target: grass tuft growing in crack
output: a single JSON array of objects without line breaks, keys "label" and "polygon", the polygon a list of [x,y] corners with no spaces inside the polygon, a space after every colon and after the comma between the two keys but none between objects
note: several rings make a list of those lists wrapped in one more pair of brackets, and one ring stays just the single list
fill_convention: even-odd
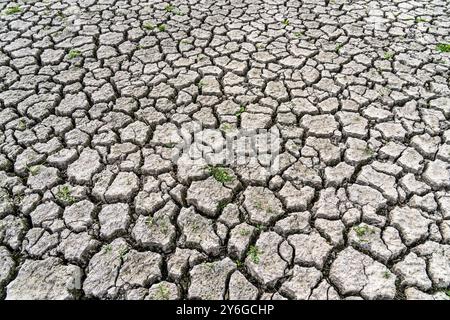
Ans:
[{"label": "grass tuft growing in crack", "polygon": [[258,247],[254,245],[252,245],[251,247],[250,245],[247,256],[251,259],[253,263],[258,264],[259,264],[260,260],[260,254],[262,253]]},{"label": "grass tuft growing in crack", "polygon": [[170,224],[167,219],[166,219],[160,218],[162,219],[158,219],[157,226],[158,224],[159,230],[160,230],[162,234],[167,235],[167,234],[169,230],[169,224]]},{"label": "grass tuft growing in crack", "polygon": [[200,80],[197,84],[197,86],[200,90],[205,84],[206,83],[202,80]]},{"label": "grass tuft growing in crack", "polygon": [[172,12],[176,9],[175,6],[174,6],[170,4],[166,5],[164,9],[167,13],[171,13]]},{"label": "grass tuft growing in crack", "polygon": [[273,213],[273,210],[271,206],[269,205],[264,205],[262,200],[257,200],[254,202],[254,206],[259,210],[264,211],[270,214]]},{"label": "grass tuft growing in crack", "polygon": [[179,9],[176,9],[174,12],[175,15],[179,16],[183,16],[186,14]]},{"label": "grass tuft growing in crack", "polygon": [[176,145],[175,143],[167,143],[163,145],[165,148],[173,149]]},{"label": "grass tuft growing in crack", "polygon": [[190,228],[191,232],[196,233],[200,232],[202,230],[201,227],[198,222],[193,222],[190,226]]},{"label": "grass tuft growing in crack", "polygon": [[240,117],[246,110],[245,106],[241,105],[239,110],[235,112],[235,116]]},{"label": "grass tuft growing in crack", "polygon": [[60,19],[64,20],[66,17],[64,13],[62,11],[58,10],[56,14]]},{"label": "grass tuft growing in crack", "polygon": [[12,6],[10,7],[5,9],[4,12],[5,15],[11,15],[16,14],[22,12],[22,10],[20,6]]},{"label": "grass tuft growing in crack", "polygon": [[158,286],[156,294],[156,298],[159,300],[169,300],[170,296],[169,289],[163,284],[161,282]]},{"label": "grass tuft growing in crack", "polygon": [[223,183],[229,182],[233,180],[233,178],[224,167],[218,166],[209,166],[208,169],[210,175],[213,176],[216,181]]},{"label": "grass tuft growing in crack", "polygon": [[68,59],[73,59],[78,57],[81,56],[81,51],[73,49],[71,49],[68,54]]},{"label": "grass tuft growing in crack", "polygon": [[166,25],[164,24],[159,24],[157,27],[160,32],[162,32],[166,31]]},{"label": "grass tuft growing in crack", "polygon": [[196,57],[196,62],[200,62],[203,61],[207,59],[207,56],[206,56],[202,54],[198,54]]},{"label": "grass tuft growing in crack", "polygon": [[220,127],[220,129],[226,132],[230,131],[232,128],[230,124],[228,123],[223,123]]},{"label": "grass tuft growing in crack", "polygon": [[363,226],[357,226],[353,227],[353,229],[356,233],[357,236],[361,238],[369,234],[373,234],[374,232],[374,230],[370,228],[366,225],[361,225]]},{"label": "grass tuft growing in crack", "polygon": [[209,269],[207,270],[214,271],[216,266],[215,263],[210,262],[206,262],[205,265],[206,269],[207,268]]},{"label": "grass tuft growing in crack", "polygon": [[363,150],[364,155],[371,157],[375,155],[375,151],[369,146],[366,146]]},{"label": "grass tuft growing in crack", "polygon": [[217,206],[217,210],[220,212],[222,212],[224,209],[229,203],[229,201],[223,200],[221,202],[220,200]]},{"label": "grass tuft growing in crack", "polygon": [[40,170],[40,166],[39,165],[36,165],[32,166],[26,166],[27,171],[33,176],[37,176],[35,175],[39,174]]},{"label": "grass tuft growing in crack", "polygon": [[69,187],[70,186],[63,186],[59,188],[57,193],[56,196],[58,199],[64,202],[71,204],[75,202],[75,198],[71,195],[71,191]]},{"label": "grass tuft growing in crack", "polygon": [[285,18],[281,21],[283,25],[288,26],[290,25],[290,23],[288,19],[286,18]]},{"label": "grass tuft growing in crack", "polygon": [[24,194],[18,194],[20,195],[15,195],[12,200],[12,204],[16,206],[20,206],[20,205],[22,202],[24,198]]},{"label": "grass tuft growing in crack", "polygon": [[450,52],[450,44],[446,43],[439,43],[436,47],[436,48],[439,52],[446,53]]},{"label": "grass tuft growing in crack", "polygon": [[149,22],[145,23],[144,22],[143,27],[146,31],[147,30],[151,31],[154,30],[155,27],[156,26]]},{"label": "grass tuft growing in crack", "polygon": [[111,244],[106,244],[108,245],[104,245],[103,248],[103,252],[108,253],[112,251],[112,247]]},{"label": "grass tuft growing in crack", "polygon": [[392,60],[393,56],[394,58],[394,53],[392,52],[385,52],[383,56],[384,59],[387,60]]},{"label": "grass tuft growing in crack", "polygon": [[266,230],[266,227],[264,225],[260,224],[259,224],[255,226],[255,228],[258,232],[262,232]]},{"label": "grass tuft growing in crack", "polygon": [[26,129],[27,128],[27,124],[25,120],[21,119],[20,119],[17,124],[17,129],[22,131]]},{"label": "grass tuft growing in crack", "polygon": [[152,216],[148,216],[150,217],[147,217],[145,221],[147,225],[149,228],[153,226],[155,222],[154,218]]},{"label": "grass tuft growing in crack", "polygon": [[146,223],[149,229],[150,228],[154,227],[158,228],[161,233],[166,235],[168,233],[170,224],[168,220],[163,217],[155,218],[150,216],[146,218]]},{"label": "grass tuft growing in crack", "polygon": [[416,17],[415,20],[416,23],[422,23],[422,22],[424,23],[429,22],[427,19],[420,17]]},{"label": "grass tuft growing in crack", "polygon": [[240,235],[244,237],[246,237],[250,235],[251,234],[250,230],[246,229],[242,229],[241,231],[240,229]]},{"label": "grass tuft growing in crack", "polygon": [[119,251],[119,256],[122,260],[129,251],[129,248],[125,247],[123,249],[122,247]]}]

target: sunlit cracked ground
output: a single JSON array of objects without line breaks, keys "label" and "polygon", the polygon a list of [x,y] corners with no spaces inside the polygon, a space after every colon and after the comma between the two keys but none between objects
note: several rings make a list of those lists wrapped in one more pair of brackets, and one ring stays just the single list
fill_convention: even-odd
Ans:
[{"label": "sunlit cracked ground", "polygon": [[[13,2],[0,0],[0,253],[0,298],[13,299],[450,299],[450,97],[449,81],[450,3],[446,1],[358,1],[204,0],[176,1],[53,0]],[[243,163],[214,166],[196,163],[186,156],[174,161],[182,131],[191,134],[196,125],[216,139],[202,139],[194,148],[210,151],[226,137],[246,129],[273,129],[281,136],[277,167],[267,169],[266,156],[274,151],[258,145],[258,156]]]}]

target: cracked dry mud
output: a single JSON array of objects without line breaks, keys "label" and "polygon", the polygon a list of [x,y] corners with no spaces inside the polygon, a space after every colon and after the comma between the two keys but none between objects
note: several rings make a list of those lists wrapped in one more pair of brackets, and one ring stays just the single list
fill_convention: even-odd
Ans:
[{"label": "cracked dry mud", "polygon": [[[0,0],[0,298],[9,299],[450,299],[450,53],[450,2],[443,0],[392,1],[198,0],[164,2],[156,0],[31,0],[15,2]],[[214,150],[226,135],[241,129],[276,129],[280,134],[279,167],[274,172],[264,169],[265,156],[215,172],[205,165],[193,164],[187,156],[172,160],[183,129],[190,134],[194,124],[200,124],[206,134],[196,148]]]}]

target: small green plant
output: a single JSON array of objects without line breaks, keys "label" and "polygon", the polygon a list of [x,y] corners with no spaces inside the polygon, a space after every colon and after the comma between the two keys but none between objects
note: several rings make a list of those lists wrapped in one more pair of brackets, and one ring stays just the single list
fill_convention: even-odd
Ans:
[{"label": "small green plant", "polygon": [[235,116],[240,117],[246,110],[245,106],[241,105],[239,110],[236,112],[235,111]]},{"label": "small green plant", "polygon": [[216,181],[223,183],[229,182],[233,180],[233,178],[224,167],[218,166],[209,166],[208,168],[209,174],[213,176]]},{"label": "small green plant", "polygon": [[157,218],[149,216],[150,217],[147,217],[145,221],[146,223],[149,228],[156,227],[164,234],[168,234],[167,233],[169,230],[169,222],[163,217],[159,217]]},{"label": "small green plant", "polygon": [[112,251],[112,247],[111,244],[107,244],[109,245],[106,245],[103,247],[103,251],[106,253],[108,253]]},{"label": "small green plant", "polygon": [[242,261],[236,260],[235,262],[237,267],[240,268],[244,266],[242,265],[244,265]]},{"label": "small green plant", "polygon": [[19,7],[21,6],[12,6],[7,8],[6,8],[4,12],[6,16],[7,15],[12,15],[18,13],[19,13],[23,10]]},{"label": "small green plant", "polygon": [[364,149],[363,151],[364,155],[371,157],[375,154],[375,151],[370,148],[371,147],[367,145]]},{"label": "small green plant", "polygon": [[175,147],[177,145],[174,143],[168,143],[164,144],[164,147],[169,148],[171,149]]},{"label": "small green plant", "polygon": [[228,131],[231,130],[231,125],[228,123],[223,123],[220,128],[224,131]]},{"label": "small green plant", "polygon": [[205,265],[209,270],[213,271],[215,268],[215,264],[211,262],[206,262]]},{"label": "small green plant", "polygon": [[415,20],[416,23],[426,22],[430,22],[426,19],[421,17],[416,17]]},{"label": "small green plant", "polygon": [[26,121],[22,119],[21,118],[18,122],[17,127],[20,130],[25,130],[27,127]]},{"label": "small green plant", "polygon": [[183,16],[186,14],[181,11],[182,10],[177,9],[174,11],[175,15],[179,16]]},{"label": "small green plant", "polygon": [[282,24],[286,26],[289,26],[290,23],[288,19],[286,18],[285,17],[282,21]]},{"label": "small green plant", "polygon": [[152,227],[154,225],[155,221],[155,220],[152,216],[148,216],[145,221],[148,227]]},{"label": "small green plant", "polygon": [[191,231],[194,233],[195,233],[201,230],[200,226],[198,222],[193,222],[190,226]]},{"label": "small green plant", "polygon": [[71,195],[71,191],[69,187],[70,186],[63,186],[58,189],[56,196],[56,197],[62,201],[68,203],[73,203],[75,202],[75,198]]},{"label": "small green plant", "polygon": [[18,194],[20,195],[15,195],[12,200],[12,204],[18,206],[19,206],[24,198],[24,195],[22,194]]},{"label": "small green plant", "polygon": [[240,235],[244,237],[249,236],[251,232],[249,232],[251,231],[247,229],[243,229],[241,230],[240,231]]},{"label": "small green plant", "polygon": [[119,256],[122,260],[128,252],[130,250],[126,247],[124,247],[120,249],[119,252]]},{"label": "small green plant", "polygon": [[394,58],[394,53],[392,52],[385,52],[383,56],[385,60],[392,60],[393,56]]},{"label": "small green plant", "polygon": [[444,290],[444,293],[448,296],[450,297],[450,289],[446,290]]},{"label": "small green plant", "polygon": [[340,43],[338,43],[337,45],[336,43],[335,52],[338,53],[339,53],[342,48],[344,44]]},{"label": "small green plant", "polygon": [[356,226],[352,229],[355,231],[357,236],[361,238],[362,237],[366,236],[368,234],[373,234],[374,232],[374,230],[369,228],[369,226],[365,225],[359,225],[361,226]]},{"label": "small green plant", "polygon": [[143,28],[150,31],[154,30],[155,27],[152,23],[148,22],[143,24]]},{"label": "small green plant", "polygon": [[266,206],[264,206],[263,202],[261,200],[257,200],[254,204],[257,209],[260,210],[264,211],[268,213],[273,213],[273,211],[272,207],[268,205]]},{"label": "small green plant", "polygon": [[263,224],[259,224],[255,227],[258,232],[261,232],[265,230],[265,226],[261,225]]},{"label": "small green plant", "polygon": [[156,294],[156,298],[159,300],[169,300],[170,296],[170,294],[169,290],[164,284],[160,283],[158,286]]},{"label": "small green plant", "polygon": [[81,55],[81,51],[73,49],[71,49],[68,54],[68,59],[73,59],[79,57]]},{"label": "small green plant", "polygon": [[222,212],[224,208],[228,205],[229,202],[225,200],[222,200],[221,202],[220,200],[217,206],[218,211],[221,212]]},{"label": "small green plant", "polygon": [[440,43],[436,46],[436,49],[441,52],[446,53],[450,52],[450,44]]},{"label": "small green plant", "polygon": [[388,279],[391,277],[391,273],[388,271],[384,271],[383,276],[383,278]]},{"label": "small green plant", "polygon": [[200,90],[205,84],[206,83],[202,80],[200,80],[197,84],[197,86]]},{"label": "small green plant", "polygon": [[166,31],[166,25],[164,24],[160,24],[157,26],[159,31],[162,32]]},{"label": "small green plant", "polygon": [[204,56],[206,55],[200,54],[198,56],[197,54],[196,61],[197,62],[199,62],[203,61],[208,57]]},{"label": "small green plant", "polygon": [[299,38],[300,37],[304,34],[303,33],[299,31],[293,33],[295,37]]},{"label": "small green plant", "polygon": [[258,264],[260,261],[260,256],[261,252],[257,246],[251,245],[253,246],[250,246],[248,251],[248,255],[252,261],[253,262],[256,264]]},{"label": "small green plant", "polygon": [[168,5],[163,9],[167,12],[170,13],[174,11],[175,7],[173,5],[170,4]]},{"label": "small green plant", "polygon": [[167,234],[169,230],[169,226],[170,224],[168,220],[161,217],[161,218],[157,220],[157,225],[162,234]]},{"label": "small green plant", "polygon": [[27,171],[33,176],[36,176],[40,171],[40,167],[39,165],[36,165],[32,166],[26,166]]}]

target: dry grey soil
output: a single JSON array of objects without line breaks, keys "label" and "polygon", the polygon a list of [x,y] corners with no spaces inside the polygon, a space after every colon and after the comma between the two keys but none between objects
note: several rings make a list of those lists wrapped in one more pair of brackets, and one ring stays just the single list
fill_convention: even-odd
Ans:
[{"label": "dry grey soil", "polygon": [[[193,0],[172,2],[127,0],[44,0],[0,1],[0,297],[6,299],[189,299],[450,299],[450,95],[449,82],[450,2],[443,0],[392,1],[344,0]],[[197,123],[207,136],[191,148],[211,154],[217,144],[242,129],[274,129],[280,135],[279,167],[267,169],[266,156],[272,153],[263,145],[256,145],[259,156],[224,168],[195,163],[185,154],[174,162],[183,131],[192,134]]]}]

